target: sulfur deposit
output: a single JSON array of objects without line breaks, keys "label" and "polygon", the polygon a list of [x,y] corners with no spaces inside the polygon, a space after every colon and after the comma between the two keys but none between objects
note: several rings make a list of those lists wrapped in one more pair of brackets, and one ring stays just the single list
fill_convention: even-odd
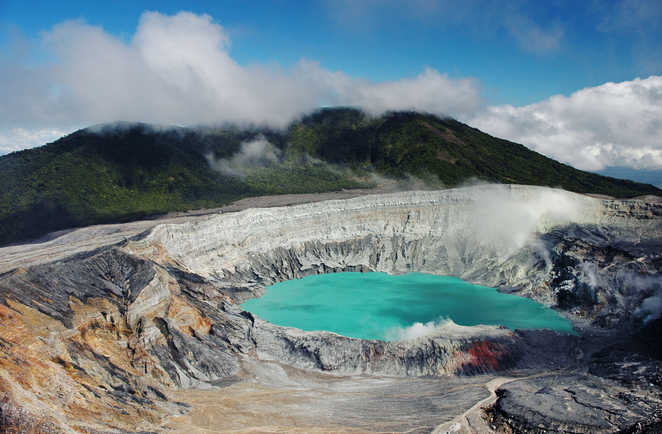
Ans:
[{"label": "sulfur deposit", "polygon": [[[257,430],[299,427],[300,431],[432,431],[444,423],[455,423],[462,430],[470,420],[489,429],[535,430],[539,427],[576,432],[608,432],[655,424],[662,416],[660,364],[636,347],[638,330],[658,317],[656,299],[662,296],[662,203],[653,200],[616,200],[600,199],[542,187],[487,185],[440,191],[405,192],[151,222],[80,229],[35,245],[0,248],[0,424],[3,428],[63,432],[105,430],[154,431],[207,428],[222,421],[225,428],[253,426]],[[241,301],[262,295],[266,285],[311,274],[343,271],[422,272],[449,275],[530,298],[559,310],[579,331],[578,337],[545,331],[514,332],[495,326],[463,327],[448,325],[423,338],[399,342],[367,341],[324,332],[308,332],[272,325],[240,309]],[[494,378],[508,377],[491,393]],[[487,413],[475,404],[485,401]]]}]

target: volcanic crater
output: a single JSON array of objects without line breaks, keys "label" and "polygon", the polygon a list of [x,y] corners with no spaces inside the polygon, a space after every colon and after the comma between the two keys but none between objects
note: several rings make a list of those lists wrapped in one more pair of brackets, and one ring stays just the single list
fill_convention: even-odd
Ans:
[{"label": "volcanic crater", "polygon": [[[479,185],[455,189],[367,195],[348,199],[171,218],[163,220],[83,228],[54,236],[36,244],[0,247],[0,427],[7,431],[196,431],[405,432],[540,432],[637,432],[654,431],[662,421],[662,365],[650,344],[660,320],[657,301],[662,295],[662,203],[655,197],[626,200],[597,198],[544,187]],[[240,308],[242,301],[261,296],[269,284],[316,274],[348,271],[401,273],[416,272],[452,276],[531,299],[551,307],[573,323],[577,335],[541,330],[511,330],[497,326],[440,326],[427,336],[401,341],[364,340],[322,331],[310,332],[271,324]]]}]

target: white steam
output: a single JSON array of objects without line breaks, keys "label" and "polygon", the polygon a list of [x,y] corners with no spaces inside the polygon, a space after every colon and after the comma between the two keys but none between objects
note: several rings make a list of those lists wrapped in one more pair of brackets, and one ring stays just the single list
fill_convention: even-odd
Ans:
[{"label": "white steam", "polygon": [[635,311],[635,315],[643,318],[643,322],[647,323],[652,320],[659,319],[662,315],[662,276],[656,275],[652,276],[648,275],[638,275],[633,277],[626,283],[639,291],[643,291],[648,294],[651,294],[643,300],[639,308]]},{"label": "white steam", "polygon": [[226,175],[233,176],[244,176],[247,170],[263,167],[268,167],[277,164],[281,158],[281,150],[272,145],[264,136],[260,135],[255,139],[241,143],[239,151],[229,158],[225,159],[215,159],[212,154],[206,155],[206,158],[212,168]]},{"label": "white steam", "polygon": [[614,287],[619,288],[619,293],[627,295],[639,294],[639,298],[641,302],[640,306],[633,312],[636,317],[640,318],[646,323],[662,316],[662,276],[638,273],[633,271],[621,271],[615,274],[611,274],[607,268],[601,270],[597,263],[588,261],[580,264],[579,268],[581,273],[580,278],[582,283],[586,284],[589,289],[596,290],[601,288]]},{"label": "white steam", "polygon": [[644,316],[644,323],[654,320],[662,316],[662,293],[649,297],[643,300],[641,306],[636,313],[640,315]]},{"label": "white steam", "polygon": [[608,283],[606,278],[607,277],[601,274],[596,263],[588,261],[582,262],[579,266],[582,282],[589,286],[589,287],[593,289],[602,288],[606,287]]},{"label": "white steam", "polygon": [[479,240],[482,245],[491,249],[501,258],[506,258],[527,245],[533,248],[539,247],[543,258],[545,249],[539,243],[537,234],[545,231],[550,227],[576,221],[581,217],[583,206],[580,197],[561,190],[543,189],[537,190],[527,197],[514,196],[509,187],[492,185],[487,188],[475,189],[473,204],[463,214],[458,230],[462,230],[465,239]]},{"label": "white steam", "polygon": [[436,321],[431,321],[426,323],[416,322],[412,325],[404,328],[400,327],[395,327],[386,331],[385,336],[387,340],[394,341],[399,341],[410,340],[440,334],[449,329],[455,329],[461,327],[454,323],[449,317],[448,319],[440,319]]},{"label": "white steam", "polygon": [[407,327],[395,327],[390,329],[385,332],[385,338],[390,341],[408,341],[421,338],[434,337],[450,337],[454,338],[471,337],[475,337],[477,333],[484,332],[493,334],[497,329],[506,330],[500,326],[486,325],[465,326],[457,324],[450,318],[439,318],[438,320],[425,323],[417,322]]}]

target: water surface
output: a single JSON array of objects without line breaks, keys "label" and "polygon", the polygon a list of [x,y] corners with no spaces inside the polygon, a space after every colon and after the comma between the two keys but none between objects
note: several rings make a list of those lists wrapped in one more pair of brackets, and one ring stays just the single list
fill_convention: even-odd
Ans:
[{"label": "water surface", "polygon": [[496,289],[472,284],[458,278],[419,273],[410,273],[396,276],[378,272],[370,273],[345,272],[341,273],[314,275],[299,279],[277,283],[266,288],[266,293],[263,297],[243,302],[242,308],[272,323],[307,330],[327,330],[346,336],[367,339],[395,340],[413,336],[412,333],[433,327],[435,323],[448,318],[458,324],[467,326],[483,324],[502,325],[512,329],[550,329],[565,332],[572,332],[572,324],[556,312],[532,300],[513,295],[498,293]]}]

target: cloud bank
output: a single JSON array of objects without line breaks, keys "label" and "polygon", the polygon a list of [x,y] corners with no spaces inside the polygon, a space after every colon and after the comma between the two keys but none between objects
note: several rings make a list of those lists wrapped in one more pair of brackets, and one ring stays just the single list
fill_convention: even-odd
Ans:
[{"label": "cloud bank", "polygon": [[[137,121],[163,125],[191,125],[232,123],[283,127],[302,114],[323,106],[344,105],[359,107],[374,115],[390,110],[417,110],[456,118],[493,135],[518,142],[546,155],[582,169],[599,170],[613,165],[642,169],[662,169],[662,75],[582,89],[568,96],[559,95],[522,107],[507,105],[484,107],[479,82],[470,78],[455,78],[431,68],[425,68],[416,76],[391,81],[373,82],[352,77],[341,71],[332,71],[309,59],[303,59],[288,69],[273,65],[241,65],[230,56],[230,39],[225,29],[209,16],[183,12],[171,16],[146,11],[141,17],[135,33],[130,39],[122,39],[81,21],[62,22],[43,34],[43,48],[52,61],[33,66],[21,62],[28,54],[0,57],[0,92],[4,97],[0,107],[0,154],[43,144],[81,127],[117,121]],[[541,53],[557,50],[564,30],[552,24],[544,28],[516,10],[501,17],[500,24],[530,52]],[[435,11],[446,10],[443,2],[433,6]]]},{"label": "cloud bank", "polygon": [[488,133],[524,144],[543,154],[585,170],[599,170],[609,166],[627,166],[639,169],[662,169],[662,80],[662,76],[652,76],[648,78],[616,83],[608,83],[578,91],[568,96],[556,95],[537,103],[521,107],[506,105],[490,107],[469,120],[472,125]]},{"label": "cloud bank", "polygon": [[132,40],[125,42],[97,27],[78,21],[68,21],[57,25],[43,36],[44,49],[56,60],[52,63],[32,68],[14,64],[0,64],[0,91],[11,104],[0,104],[0,151],[14,150],[21,139],[10,135],[23,130],[66,129],[119,120],[182,125],[215,124],[230,122],[241,124],[265,124],[278,127],[285,125],[301,114],[324,105],[354,105],[376,114],[387,110],[413,109],[458,117],[474,111],[480,106],[479,88],[473,80],[451,78],[432,69],[425,69],[416,77],[395,81],[375,83],[353,78],[340,71],[329,71],[313,61],[302,60],[292,68],[283,69],[276,66],[240,65],[229,55],[230,40],[224,28],[209,16],[183,12],[170,17],[156,12],[144,12]]}]

